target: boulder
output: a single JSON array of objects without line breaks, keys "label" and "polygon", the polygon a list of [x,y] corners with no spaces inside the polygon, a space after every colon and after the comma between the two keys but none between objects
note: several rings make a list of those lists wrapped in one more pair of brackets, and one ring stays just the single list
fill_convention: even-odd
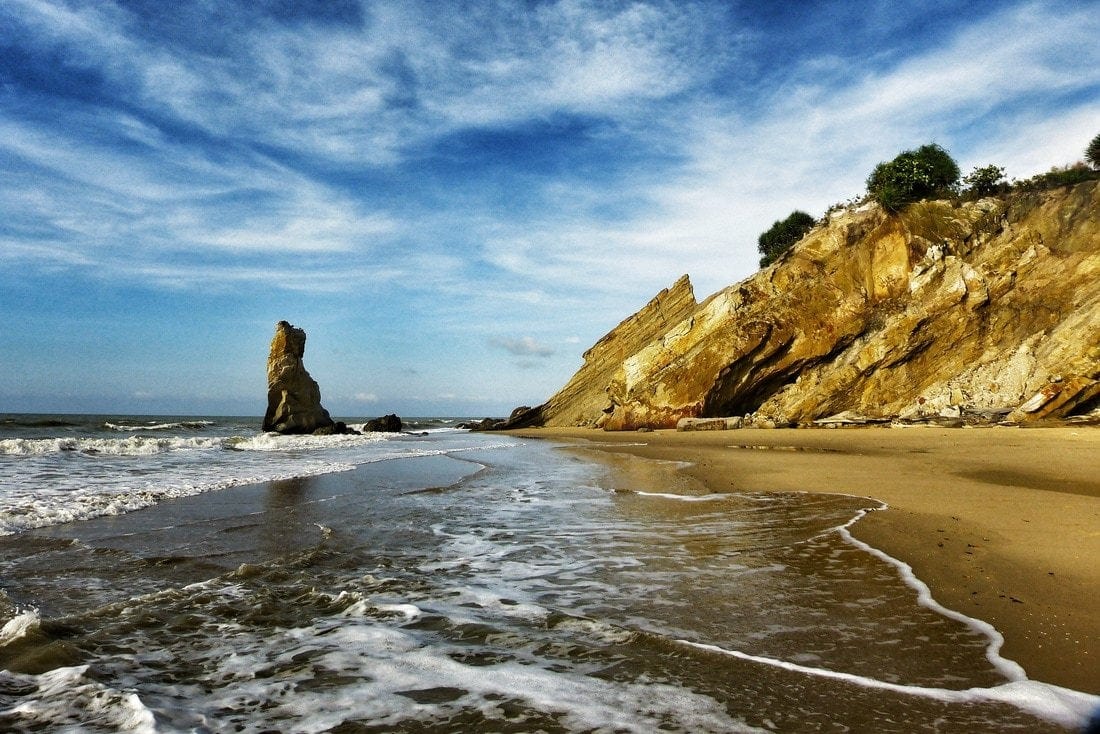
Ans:
[{"label": "boulder", "polygon": [[367,421],[364,427],[364,432],[400,432],[403,427],[402,421],[396,414],[391,414]]},{"label": "boulder", "polygon": [[493,418],[485,418],[479,421],[468,421],[457,424],[457,428],[470,430],[481,431],[493,430],[507,421]]},{"label": "boulder", "polygon": [[1075,407],[1087,403],[1100,395],[1100,380],[1082,376],[1075,376],[1070,378],[1053,381],[1044,386],[1009,415],[1009,420],[1015,422],[1028,422],[1037,421],[1054,415],[1063,414]]},{"label": "boulder", "polygon": [[534,407],[524,406],[515,408],[511,413],[508,419],[501,421],[497,421],[490,427],[481,430],[504,430],[537,427],[542,425],[542,419],[543,405]]},{"label": "boulder", "polygon": [[334,426],[334,422],[321,404],[319,386],[311,377],[303,364],[306,335],[304,331],[283,320],[276,324],[274,337],[271,343],[267,367],[268,389],[268,405],[262,425],[263,430],[287,434],[307,434]]},{"label": "boulder", "polygon": [[333,424],[319,427],[312,432],[313,435],[341,435],[345,434],[352,435],[360,435],[360,432],[347,426],[343,421],[336,421]]},{"label": "boulder", "polygon": [[734,430],[742,428],[744,424],[744,419],[738,415],[733,417],[699,418],[682,418],[676,423],[676,431]]}]

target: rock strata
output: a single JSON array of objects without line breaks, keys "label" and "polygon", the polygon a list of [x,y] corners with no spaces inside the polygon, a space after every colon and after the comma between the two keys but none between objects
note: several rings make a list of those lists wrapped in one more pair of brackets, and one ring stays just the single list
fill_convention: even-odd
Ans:
[{"label": "rock strata", "polygon": [[595,426],[611,430],[676,427],[682,419],[746,416],[744,425],[773,426],[863,424],[893,420],[972,423],[981,419],[1019,423],[1056,419],[1095,410],[1100,399],[1100,184],[1088,181],[1072,187],[962,203],[920,202],[893,216],[872,203],[835,213],[771,266],[697,304],[686,276],[606,335],[584,355],[586,363],[556,395],[525,414],[539,424]]},{"label": "rock strata", "polygon": [[336,432],[336,425],[321,404],[319,386],[310,376],[303,364],[306,335],[304,331],[283,320],[276,324],[274,337],[271,344],[267,367],[268,389],[268,406],[263,422],[263,430],[287,434],[305,434],[319,431],[332,433]]}]

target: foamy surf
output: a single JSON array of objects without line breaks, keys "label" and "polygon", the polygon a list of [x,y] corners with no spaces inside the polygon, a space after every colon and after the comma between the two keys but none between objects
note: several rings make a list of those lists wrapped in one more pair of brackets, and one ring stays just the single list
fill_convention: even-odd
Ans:
[{"label": "foamy surf", "polygon": [[154,734],[157,730],[154,713],[144,706],[139,696],[132,691],[114,689],[91,678],[88,674],[89,665],[55,669],[36,676],[0,672],[0,687],[34,686],[35,697],[7,708],[0,708],[0,721],[18,721],[25,724],[28,729],[71,732],[96,731],[131,732],[135,734]]},{"label": "foamy surf", "polygon": [[866,688],[931,699],[947,703],[962,704],[986,701],[1008,704],[1069,729],[1080,729],[1087,723],[1091,714],[1100,709],[1100,697],[1040,682],[1023,679],[988,688],[975,688],[956,690],[897,684],[858,675],[784,661],[722,648],[714,645],[684,640],[677,640],[682,645],[819,678],[826,678],[846,682]]},{"label": "foamy surf", "polygon": [[[322,436],[261,433],[256,424],[208,419],[159,421],[149,420],[104,421],[100,419],[66,421],[38,418],[8,421],[8,436],[0,438],[0,535],[105,516],[115,516],[147,508],[162,501],[251,484],[347,471],[360,464],[442,454],[465,449],[467,433],[426,420],[419,424],[426,429],[436,429],[428,446],[409,435],[372,433]],[[510,445],[497,439],[494,446]],[[54,436],[39,436],[43,432],[54,432]]]},{"label": "foamy surf", "polygon": [[[355,469],[153,505],[149,510],[0,538],[0,572],[10,599],[0,632],[0,657],[11,670],[0,678],[0,729],[107,732],[153,724],[158,731],[289,731],[368,730],[632,732],[835,731],[909,732],[920,721],[951,731],[1057,733],[1079,722],[1094,698],[1012,677],[1014,670],[989,652],[997,640],[967,618],[944,615],[898,565],[849,541],[844,531],[876,503],[865,498],[793,493],[683,497],[673,473],[662,487],[660,469],[621,474],[641,492],[619,492],[605,468],[539,442],[524,444],[491,435],[440,432],[384,440],[205,453],[211,474],[237,466],[292,467],[343,460]],[[194,471],[190,452],[156,454],[153,472],[139,458],[67,458],[81,467],[129,466],[128,482]]]}]

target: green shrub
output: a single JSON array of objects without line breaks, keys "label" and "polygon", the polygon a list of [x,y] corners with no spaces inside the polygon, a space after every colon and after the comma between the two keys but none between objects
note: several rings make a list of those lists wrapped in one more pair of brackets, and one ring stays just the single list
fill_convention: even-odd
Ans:
[{"label": "green shrub", "polygon": [[1097,134],[1088,145],[1085,152],[1085,160],[1094,168],[1100,170],[1100,134]]},{"label": "green shrub", "polygon": [[1019,190],[1030,191],[1044,190],[1064,186],[1074,185],[1086,181],[1100,179],[1100,169],[1092,169],[1083,162],[1078,162],[1072,165],[1052,167],[1047,173],[1038,174],[1026,180],[1016,182],[1014,187]]},{"label": "green shrub", "polygon": [[776,222],[758,238],[758,248],[763,256],[760,261],[760,266],[764,267],[775,261],[794,244],[800,240],[815,224],[814,218],[803,211],[795,210],[786,219]]},{"label": "green shrub", "polygon": [[867,192],[887,210],[896,211],[905,204],[922,199],[955,195],[960,174],[958,166],[954,160],[943,148],[936,144],[926,144],[914,150],[904,151],[891,161],[878,164],[867,179]]},{"label": "green shrub", "polygon": [[979,198],[991,195],[1005,191],[1007,187],[1005,180],[1005,168],[990,164],[985,166],[975,167],[973,171],[962,179],[964,188],[963,193],[966,197]]}]

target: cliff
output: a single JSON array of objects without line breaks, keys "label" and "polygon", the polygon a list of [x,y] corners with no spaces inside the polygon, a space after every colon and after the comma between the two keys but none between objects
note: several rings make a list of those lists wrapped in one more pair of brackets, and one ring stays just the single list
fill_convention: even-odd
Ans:
[{"label": "cliff", "polygon": [[336,425],[321,404],[319,386],[310,376],[303,363],[306,335],[304,331],[283,320],[276,324],[275,334],[271,343],[267,367],[268,391],[268,405],[262,427],[264,431],[298,434],[330,430]]},{"label": "cliff", "polygon": [[1022,193],[966,203],[921,202],[894,216],[871,204],[835,213],[771,266],[697,304],[686,276],[604,337],[584,355],[585,363],[564,388],[528,415],[527,424],[599,426],[611,430],[675,426],[681,418],[748,415],[755,425],[804,424],[841,415],[857,420],[973,416],[1017,422],[1063,417],[1093,407],[1100,395],[1100,185],[1094,181],[1052,191]]}]

